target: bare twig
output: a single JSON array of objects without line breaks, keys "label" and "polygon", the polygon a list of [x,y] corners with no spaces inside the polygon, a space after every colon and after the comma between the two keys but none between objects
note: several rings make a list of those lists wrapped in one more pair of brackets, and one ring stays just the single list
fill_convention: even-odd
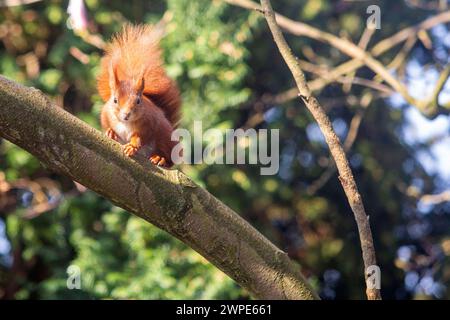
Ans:
[{"label": "bare twig", "polygon": [[[366,50],[369,43],[376,29],[374,28],[367,28],[366,26],[358,44],[358,46],[364,50]],[[352,84],[351,80],[348,84],[344,84],[343,89],[346,93],[350,92],[352,85]],[[356,72],[356,70],[352,72],[348,75],[352,80],[355,76]]]},{"label": "bare twig", "polygon": [[[387,69],[392,70],[396,70],[398,74],[399,73],[403,73],[400,69],[405,63],[407,57],[409,53],[412,49],[417,41],[417,37],[415,35],[410,37],[405,41],[405,42],[403,46],[392,61],[387,65]],[[378,75],[376,75],[373,80],[376,82],[382,82],[382,78]]]},{"label": "bare twig", "polygon": [[308,25],[285,18],[286,20],[285,24],[286,24],[285,28],[295,35],[306,35],[312,38],[329,44],[342,52],[366,65],[379,75],[410,104],[418,108],[423,113],[427,115],[435,115],[439,109],[439,106],[435,104],[436,99],[434,95],[431,97],[421,100],[416,99],[410,95],[405,85],[396,78],[378,61],[370,54],[347,39],[339,38],[334,35],[315,28]]},{"label": "bare twig", "polygon": [[[304,75],[295,56],[294,56],[283,35],[276,21],[275,14],[270,4],[270,0],[261,0],[261,5],[266,19],[273,36],[275,42],[279,50],[290,70],[298,87],[299,95],[317,122],[325,138],[338,169],[341,182],[356,220],[360,237],[364,263],[366,271],[371,266],[376,265],[375,251],[368,218],[365,212],[364,206],[347,159],[345,153],[328,117],[317,100],[312,94],[308,86]],[[368,286],[366,291],[368,299],[381,299],[380,290]],[[366,280],[367,275],[365,271]]]},{"label": "bare twig", "polygon": [[[347,136],[344,142],[343,148],[346,153],[348,153],[356,140],[361,123],[367,108],[373,100],[373,95],[370,93],[366,93],[362,98],[360,103],[361,107],[356,113],[351,120]],[[318,179],[311,183],[306,190],[309,195],[313,195],[329,181],[336,171],[336,166],[332,161],[326,169]]]},{"label": "bare twig", "polygon": [[[395,77],[378,61],[374,58],[386,50],[407,39],[412,34],[416,33],[421,30],[425,30],[436,24],[450,21],[450,10],[427,20],[416,26],[407,28],[388,38],[380,42],[369,52],[367,52],[352,42],[346,39],[342,39],[330,33],[325,32],[304,23],[295,21],[277,13],[276,17],[280,27],[295,35],[308,37],[329,44],[354,59],[347,62],[334,69],[328,80],[324,81],[322,80],[318,83],[311,83],[311,87],[321,87],[326,84],[337,79],[341,75],[350,73],[364,65],[366,65],[379,75],[409,103],[417,108],[424,114],[431,117],[436,115],[441,108],[450,108],[450,103],[442,106],[435,104],[436,100],[434,95],[421,100],[416,99],[410,95],[405,85]],[[255,10],[260,9],[259,5],[250,0],[224,0],[228,3]],[[289,93],[292,98],[296,96],[293,88]]]},{"label": "bare twig", "polygon": [[[355,77],[354,72],[350,75],[346,76],[339,76],[336,81],[347,85],[354,84],[364,86],[384,93],[385,94],[391,94],[396,93],[391,88],[385,85],[378,82],[358,77]],[[322,65],[316,65],[304,60],[298,59],[299,64],[301,68],[305,71],[321,76],[321,78],[326,78],[328,74],[333,71]]]},{"label": "bare twig", "polygon": [[41,1],[43,0],[0,0],[0,7],[10,7],[22,5],[30,4]]},{"label": "bare twig", "polygon": [[437,10],[442,11],[446,9],[447,9],[447,0],[438,0],[432,1],[428,0],[424,1],[416,0],[406,0],[406,3],[413,7],[414,7],[425,10]]},{"label": "bare twig", "polygon": [[90,60],[90,59],[89,55],[88,55],[83,52],[78,48],[74,46],[71,46],[69,50],[70,54],[79,61],[83,64],[88,64]]},{"label": "bare twig", "polygon": [[[373,99],[373,95],[368,93],[369,94],[364,95],[360,103],[361,107],[354,116],[351,121],[349,131],[345,141],[344,142],[344,149],[347,154],[351,148],[355,141],[366,109]],[[318,179],[311,183],[311,185],[307,188],[306,192],[311,195],[315,194],[320,189],[329,181],[336,171],[336,167],[334,163],[331,163]],[[401,66],[408,53],[414,45],[417,40],[416,37],[410,37],[405,43],[405,45],[388,66],[389,69],[395,70]],[[377,75],[374,79],[375,83],[381,82],[381,78]]]},{"label": "bare twig", "polygon": [[443,203],[448,202],[450,202],[450,190],[447,190],[439,194],[433,194],[425,195],[421,196],[419,200],[424,203],[434,205]]}]

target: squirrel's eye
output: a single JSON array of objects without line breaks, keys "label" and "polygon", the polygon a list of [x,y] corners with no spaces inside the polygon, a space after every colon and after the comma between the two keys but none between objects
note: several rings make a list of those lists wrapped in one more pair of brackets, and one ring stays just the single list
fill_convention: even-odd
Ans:
[{"label": "squirrel's eye", "polygon": [[141,99],[139,96],[136,100],[136,104],[140,104],[141,103]]},{"label": "squirrel's eye", "polygon": [[118,99],[115,97],[114,96],[114,100],[113,100],[116,105],[118,103]]}]

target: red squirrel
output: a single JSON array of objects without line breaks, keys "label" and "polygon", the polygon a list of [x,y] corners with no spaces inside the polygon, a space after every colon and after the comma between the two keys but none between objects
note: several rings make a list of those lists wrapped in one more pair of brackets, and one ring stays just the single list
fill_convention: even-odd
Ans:
[{"label": "red squirrel", "polygon": [[107,136],[112,139],[124,143],[123,148],[124,154],[130,157],[136,154],[139,150],[143,151],[153,164],[166,167],[172,167],[171,152],[177,142],[171,140],[171,134],[176,127],[180,118],[180,110],[181,102],[179,90],[175,82],[167,76],[164,68],[159,45],[159,37],[152,27],[147,25],[126,25],[119,33],[114,36],[108,45],[101,63],[100,73],[97,79],[97,86],[99,94],[105,102],[101,114],[101,125]]}]

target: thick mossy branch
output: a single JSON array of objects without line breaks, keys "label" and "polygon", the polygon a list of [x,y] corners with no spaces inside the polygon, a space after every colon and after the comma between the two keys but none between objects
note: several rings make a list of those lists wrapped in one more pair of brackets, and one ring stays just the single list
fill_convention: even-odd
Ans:
[{"label": "thick mossy branch", "polygon": [[205,190],[198,186],[184,174],[176,170],[164,170],[153,166],[143,158],[131,159],[124,156],[121,151],[120,145],[57,106],[53,105],[39,90],[25,87],[0,76],[0,136],[9,140],[33,154],[46,166],[77,181],[108,199],[116,205],[121,207],[170,233],[191,247],[232,278],[255,297],[263,299],[318,299],[317,295],[309,286],[299,270],[299,266],[289,259],[285,253],[280,250],[237,214]]}]

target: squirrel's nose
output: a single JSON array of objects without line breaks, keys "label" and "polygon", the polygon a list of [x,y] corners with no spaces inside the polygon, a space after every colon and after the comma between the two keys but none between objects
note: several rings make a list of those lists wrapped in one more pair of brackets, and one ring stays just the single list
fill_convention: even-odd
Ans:
[{"label": "squirrel's nose", "polygon": [[129,119],[131,112],[125,112],[123,113],[122,114],[122,118],[125,122],[126,121]]}]

